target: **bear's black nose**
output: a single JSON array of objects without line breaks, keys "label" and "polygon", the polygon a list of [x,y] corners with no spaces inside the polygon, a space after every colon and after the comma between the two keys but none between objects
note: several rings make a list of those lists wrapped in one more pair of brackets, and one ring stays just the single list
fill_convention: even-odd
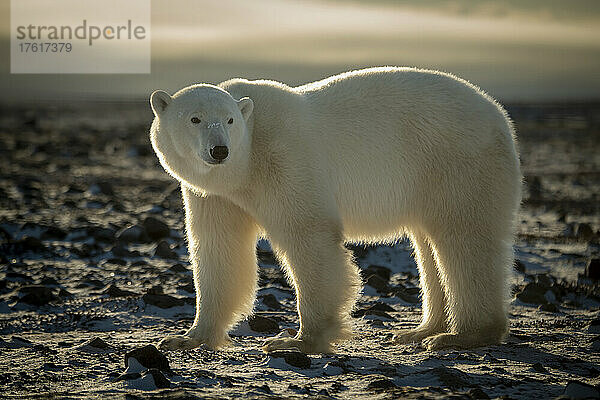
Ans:
[{"label": "bear's black nose", "polygon": [[226,159],[228,155],[228,147],[226,146],[215,146],[211,148],[210,149],[210,154],[212,158],[218,161],[222,161]]}]

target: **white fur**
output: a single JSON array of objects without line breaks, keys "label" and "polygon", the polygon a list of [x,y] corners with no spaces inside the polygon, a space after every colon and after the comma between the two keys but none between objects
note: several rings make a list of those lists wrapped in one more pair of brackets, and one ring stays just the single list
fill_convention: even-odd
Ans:
[{"label": "white fur", "polygon": [[[182,183],[189,243],[198,297],[196,320],[186,335],[165,338],[163,348],[191,348],[203,343],[216,347],[226,342],[228,329],[252,309],[256,284],[255,242],[259,234],[269,239],[296,289],[300,326],[298,337],[267,340],[266,349],[297,347],[306,352],[329,352],[331,343],[350,336],[350,314],[361,285],[357,268],[343,242],[390,243],[407,234],[412,240],[419,269],[423,296],[423,318],[419,328],[396,335],[399,342],[422,341],[428,348],[469,347],[501,342],[507,330],[508,277],[512,264],[513,229],[521,196],[521,175],[512,125],[502,107],[476,87],[449,74],[409,68],[382,67],[349,72],[295,88],[277,82],[236,79],[216,85],[193,85],[170,97],[162,91],[151,99],[156,116],[151,132],[152,144],[164,168]],[[209,126],[191,127],[187,118],[197,113],[208,124],[218,123],[226,129],[218,135],[230,144],[230,156],[223,164],[209,165],[201,154],[211,137]],[[236,122],[226,124],[231,115]]]}]

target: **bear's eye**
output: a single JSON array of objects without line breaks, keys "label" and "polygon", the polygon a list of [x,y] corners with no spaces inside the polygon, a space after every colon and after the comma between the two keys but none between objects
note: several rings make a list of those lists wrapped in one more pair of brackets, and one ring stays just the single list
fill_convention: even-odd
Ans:
[{"label": "bear's eye", "polygon": [[228,124],[232,124],[233,122],[233,118],[231,118],[228,120]]},{"label": "bear's eye", "polygon": [[200,119],[196,117],[192,117],[191,120],[192,123],[197,124],[201,122],[201,120]]}]

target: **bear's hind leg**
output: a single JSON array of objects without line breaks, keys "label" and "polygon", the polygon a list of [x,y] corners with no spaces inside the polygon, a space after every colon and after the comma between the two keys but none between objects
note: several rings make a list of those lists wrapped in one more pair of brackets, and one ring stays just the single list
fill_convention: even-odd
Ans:
[{"label": "bear's hind leg", "polygon": [[430,350],[449,348],[470,348],[499,343],[506,334],[508,325],[506,306],[507,271],[512,259],[512,249],[509,238],[502,238],[493,232],[483,232],[472,229],[447,234],[440,238],[434,238],[432,245],[439,261],[440,275],[446,293],[449,331],[425,338],[422,343]]},{"label": "bear's hind leg", "polygon": [[394,342],[402,344],[416,342],[421,342],[424,338],[447,331],[446,314],[445,307],[446,303],[444,291],[439,278],[438,271],[431,247],[426,237],[420,233],[413,233],[410,238],[414,248],[415,258],[418,266],[422,297],[422,317],[420,325],[414,329],[397,331],[394,337]]},{"label": "bear's hind leg", "polygon": [[289,237],[270,237],[282,262],[291,276],[296,289],[297,306],[300,322],[300,329],[296,338],[273,338],[266,341],[264,347],[265,351],[296,348],[307,353],[326,353],[331,351],[331,344],[336,341],[348,338],[351,334],[351,319],[350,314],[360,290],[361,284],[358,268],[353,262],[351,256],[344,246],[341,233],[336,230],[321,229],[317,231],[312,224],[309,229],[298,229]]}]

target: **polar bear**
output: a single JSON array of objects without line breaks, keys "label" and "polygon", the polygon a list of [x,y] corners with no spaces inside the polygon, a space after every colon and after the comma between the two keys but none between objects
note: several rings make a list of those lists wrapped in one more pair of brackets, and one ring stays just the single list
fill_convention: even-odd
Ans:
[{"label": "polar bear", "polygon": [[351,335],[350,312],[361,289],[360,273],[344,243],[390,243],[408,235],[414,247],[422,292],[422,321],[417,328],[396,333],[397,343],[420,342],[428,349],[463,348],[499,343],[507,332],[508,277],[512,267],[514,226],[521,197],[521,174],[513,126],[501,106],[475,86],[448,73],[410,68],[381,67],[352,71],[294,88],[275,81],[234,79],[216,85],[200,84],[189,86],[171,96],[163,91],[155,91],[150,98],[155,117],[150,134],[153,147],[164,169],[181,183],[186,217],[186,228],[197,296],[197,309],[194,323],[186,334],[166,337],[159,345],[164,349],[189,349],[204,344],[214,349],[228,342],[227,330],[252,311],[257,283],[256,238],[267,237],[295,288],[300,325],[297,337],[268,338],[263,350],[296,348],[308,353],[331,352],[333,343]]}]

